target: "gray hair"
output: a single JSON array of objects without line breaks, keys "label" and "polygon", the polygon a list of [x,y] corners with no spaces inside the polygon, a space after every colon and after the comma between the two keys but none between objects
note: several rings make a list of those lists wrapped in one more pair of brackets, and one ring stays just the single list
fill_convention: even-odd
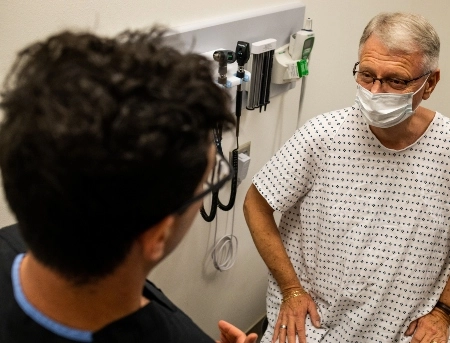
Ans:
[{"label": "gray hair", "polygon": [[381,13],[374,17],[366,26],[360,39],[359,50],[359,56],[366,41],[373,34],[377,36],[390,51],[408,54],[419,52],[423,54],[422,65],[424,72],[437,70],[438,65],[440,46],[440,42],[438,34],[432,26],[423,16],[414,14],[395,12],[397,13]]}]

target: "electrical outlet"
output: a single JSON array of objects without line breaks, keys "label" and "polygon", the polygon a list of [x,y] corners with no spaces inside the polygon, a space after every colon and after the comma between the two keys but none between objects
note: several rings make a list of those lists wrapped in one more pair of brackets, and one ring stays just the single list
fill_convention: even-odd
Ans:
[{"label": "electrical outlet", "polygon": [[[251,142],[247,142],[243,144],[240,144],[239,148],[237,149],[238,151],[238,155],[241,153],[243,153],[247,155],[248,156],[250,156],[250,152]],[[229,156],[229,160],[231,164],[232,158],[232,151],[230,151]]]},{"label": "electrical outlet", "polygon": [[241,153],[243,153],[249,156],[250,156],[250,152],[251,142],[247,142],[245,143],[240,145],[240,147],[238,149],[238,154]]}]

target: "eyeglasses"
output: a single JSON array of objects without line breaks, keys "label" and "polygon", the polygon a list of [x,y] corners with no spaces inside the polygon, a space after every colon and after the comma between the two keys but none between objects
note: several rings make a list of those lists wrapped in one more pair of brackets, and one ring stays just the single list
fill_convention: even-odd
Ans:
[{"label": "eyeglasses", "polygon": [[215,164],[210,173],[207,179],[203,185],[203,191],[193,197],[183,204],[177,212],[180,213],[187,209],[190,205],[201,199],[210,193],[216,192],[222,187],[230,180],[233,178],[234,172],[232,167],[220,153],[216,153],[215,159]]},{"label": "eyeglasses", "polygon": [[362,71],[364,72],[357,71],[356,69],[360,62],[356,62],[353,69],[353,74],[355,78],[356,82],[363,86],[367,86],[368,85],[373,84],[378,80],[381,84],[385,83],[392,89],[398,91],[403,91],[407,89],[408,85],[412,82],[416,81],[425,76],[431,74],[431,71],[428,72],[420,76],[413,79],[407,80],[396,78],[375,78],[368,72]]}]

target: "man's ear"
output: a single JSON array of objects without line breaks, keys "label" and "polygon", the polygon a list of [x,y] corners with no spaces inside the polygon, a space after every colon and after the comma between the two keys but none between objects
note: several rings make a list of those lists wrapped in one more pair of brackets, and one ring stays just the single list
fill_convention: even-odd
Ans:
[{"label": "man's ear", "polygon": [[425,88],[426,87],[422,97],[423,100],[427,100],[430,96],[431,94],[434,90],[436,86],[440,79],[440,69],[438,69],[431,74],[426,82]]},{"label": "man's ear", "polygon": [[174,215],[168,215],[159,222],[146,230],[138,237],[138,241],[141,246],[142,251],[146,260],[153,264],[161,260],[164,256],[166,245],[167,240],[170,235],[174,225],[175,219]]}]

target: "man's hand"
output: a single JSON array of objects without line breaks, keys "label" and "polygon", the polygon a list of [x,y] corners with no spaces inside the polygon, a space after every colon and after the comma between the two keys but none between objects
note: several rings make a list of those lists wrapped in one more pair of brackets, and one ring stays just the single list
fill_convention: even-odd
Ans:
[{"label": "man's hand", "polygon": [[430,313],[412,322],[405,333],[405,336],[409,336],[413,335],[411,343],[447,343],[449,336],[449,332],[448,328],[450,323],[447,315],[442,312],[438,309],[433,309]]},{"label": "man's hand", "polygon": [[255,343],[258,337],[257,334],[254,333],[247,335],[236,327],[229,323],[222,320],[218,323],[221,334],[220,341],[215,341],[218,343]]},{"label": "man's hand", "polygon": [[[295,343],[297,334],[299,339],[299,343],[306,343],[305,319],[308,313],[313,324],[316,328],[320,328],[320,317],[318,313],[316,305],[309,294],[306,293],[300,296],[291,298],[281,304],[280,310],[276,324],[275,323],[274,334],[272,340],[273,343],[278,339],[280,343],[285,343],[287,338],[287,343]],[[282,327],[283,325],[288,327],[286,328]]]}]

